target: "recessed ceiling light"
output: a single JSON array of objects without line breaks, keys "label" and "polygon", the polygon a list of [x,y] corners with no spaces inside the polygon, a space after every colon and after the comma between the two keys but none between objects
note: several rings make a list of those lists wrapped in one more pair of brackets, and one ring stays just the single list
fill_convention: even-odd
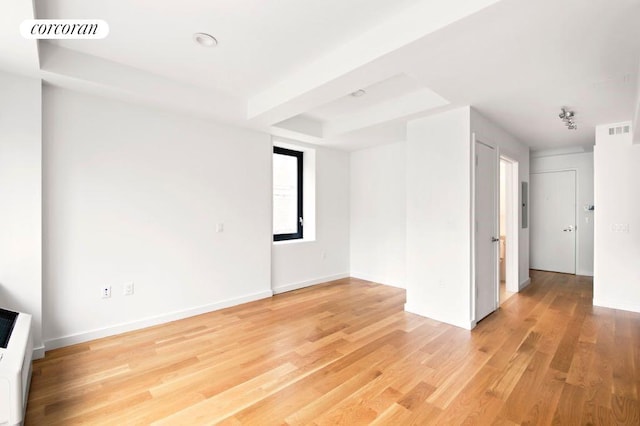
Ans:
[{"label": "recessed ceiling light", "polygon": [[355,97],[360,97],[365,95],[366,93],[366,91],[362,89],[358,89],[360,90],[355,91],[350,94],[350,96]]},{"label": "recessed ceiling light", "polygon": [[218,42],[212,35],[206,33],[202,33],[198,32],[200,33],[194,33],[193,36],[193,40],[200,45],[204,47],[213,47],[217,46]]}]

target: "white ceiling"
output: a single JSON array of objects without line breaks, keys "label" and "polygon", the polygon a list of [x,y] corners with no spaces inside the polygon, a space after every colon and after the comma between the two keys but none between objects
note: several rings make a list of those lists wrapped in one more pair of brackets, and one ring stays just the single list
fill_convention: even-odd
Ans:
[{"label": "white ceiling", "polygon": [[[36,18],[103,19],[109,23],[110,33],[106,39],[39,42],[39,59],[34,47],[11,32],[33,11],[18,5],[1,17],[0,69],[36,73],[53,85],[148,104],[270,132],[275,135],[349,150],[402,140],[406,120],[463,105],[471,105],[536,150],[593,145],[595,125],[634,119],[639,103],[638,73],[640,61],[640,0],[393,0],[326,0],[319,2],[292,0],[190,0],[186,1],[72,0],[35,0]],[[567,131],[557,116],[562,105],[575,109],[579,131]],[[209,32],[219,40],[219,46],[210,50],[196,45],[191,38],[193,32]],[[368,94],[356,99],[348,94],[363,87]]]},{"label": "white ceiling", "polygon": [[[413,0],[333,0],[311,1],[289,0],[268,1],[260,0],[156,0],[139,1],[123,0],[36,0],[37,13],[39,18],[74,19],[103,19],[109,23],[110,33],[106,40],[88,42],[84,40],[61,40],[54,42],[59,46],[127,65],[172,79],[247,97],[273,85],[284,75],[309,62],[316,56],[336,48],[346,39],[352,38],[371,27],[378,25],[389,15],[407,6]],[[211,33],[219,41],[219,47],[215,49],[203,49],[192,41],[193,32]]]}]

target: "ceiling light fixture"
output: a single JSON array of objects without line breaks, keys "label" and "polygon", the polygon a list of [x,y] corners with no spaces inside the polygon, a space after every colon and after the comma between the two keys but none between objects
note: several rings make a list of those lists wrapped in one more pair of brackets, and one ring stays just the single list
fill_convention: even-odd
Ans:
[{"label": "ceiling light fixture", "polygon": [[357,97],[365,96],[366,92],[364,89],[358,89],[360,90],[355,91],[350,94],[350,96],[358,98]]},{"label": "ceiling light fixture", "polygon": [[577,130],[577,125],[574,120],[575,115],[575,111],[570,111],[567,107],[563,107],[561,108],[561,112],[558,117],[562,120],[569,130]]},{"label": "ceiling light fixture", "polygon": [[201,46],[206,47],[213,47],[217,46],[218,42],[215,37],[209,34],[205,33],[198,32],[193,34],[193,40]]}]

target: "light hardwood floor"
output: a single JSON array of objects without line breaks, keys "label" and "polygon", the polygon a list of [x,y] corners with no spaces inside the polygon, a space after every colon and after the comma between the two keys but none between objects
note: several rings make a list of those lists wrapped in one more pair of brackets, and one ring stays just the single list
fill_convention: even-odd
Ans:
[{"label": "light hardwood floor", "polygon": [[506,291],[506,282],[504,281],[500,281],[499,286],[499,300],[500,306],[516,293]]},{"label": "light hardwood floor", "polygon": [[347,279],[279,295],[272,298],[152,328],[48,352],[44,359],[35,362],[26,423],[30,425],[73,424],[141,424],[186,425],[222,423],[259,425],[282,424],[503,424],[640,424],[640,314],[593,307],[591,278],[532,271],[532,285],[506,301],[498,311],[484,320],[471,332],[404,312],[405,291],[354,279]]}]

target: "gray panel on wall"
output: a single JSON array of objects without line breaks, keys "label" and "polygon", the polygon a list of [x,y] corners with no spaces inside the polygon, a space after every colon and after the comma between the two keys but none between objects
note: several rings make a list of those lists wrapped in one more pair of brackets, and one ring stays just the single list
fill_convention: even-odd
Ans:
[{"label": "gray panel on wall", "polygon": [[522,228],[524,229],[528,228],[528,182],[522,182],[521,198],[522,202]]}]

